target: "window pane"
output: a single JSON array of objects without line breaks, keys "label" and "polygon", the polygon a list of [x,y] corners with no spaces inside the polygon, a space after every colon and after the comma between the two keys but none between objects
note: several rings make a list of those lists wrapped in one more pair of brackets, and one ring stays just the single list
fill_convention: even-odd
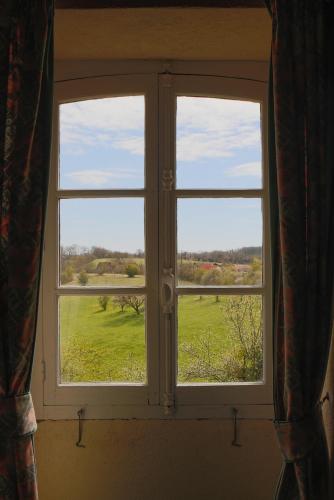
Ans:
[{"label": "window pane", "polygon": [[262,281],[262,215],[260,199],[204,199],[179,199],[177,216],[178,232],[178,270],[178,284],[182,286],[201,285],[206,286],[261,285]]},{"label": "window pane", "polygon": [[139,286],[144,285],[145,279],[144,238],[144,200],[135,198],[118,198],[116,199],[72,199],[60,200],[60,284],[67,286]]},{"label": "window pane", "polygon": [[178,382],[182,384],[187,383],[217,383],[240,382],[257,382],[263,380],[263,339],[262,316],[262,296],[239,295],[225,296],[180,296],[178,302]]},{"label": "window pane", "polygon": [[144,187],[144,131],[145,109],[144,96],[128,96],[96,99],[63,104],[60,107],[60,186],[63,189],[77,189],[140,188]]},{"label": "window pane", "polygon": [[262,161],[260,104],[253,102],[214,98],[190,97],[177,97],[177,188],[213,188],[260,188],[262,184]]},{"label": "window pane", "polygon": [[59,299],[60,349],[60,377],[61,383],[96,382],[138,382],[145,383],[146,379],[145,315],[144,309],[145,301],[143,296],[105,296],[64,296]]}]

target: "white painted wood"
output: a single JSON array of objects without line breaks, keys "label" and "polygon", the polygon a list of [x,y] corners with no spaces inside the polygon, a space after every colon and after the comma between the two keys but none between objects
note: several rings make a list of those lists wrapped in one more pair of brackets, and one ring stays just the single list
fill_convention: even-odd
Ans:
[{"label": "white painted wood", "polygon": [[[45,341],[45,358],[46,368],[44,404],[95,404],[103,402],[110,404],[155,404],[159,398],[159,380],[157,355],[159,342],[158,329],[158,285],[156,281],[158,270],[158,242],[156,236],[158,229],[158,175],[156,167],[158,160],[157,122],[158,118],[157,97],[157,80],[153,75],[139,76],[133,77],[124,77],[102,78],[57,84],[55,95],[55,119],[53,133],[53,155],[47,225],[44,290],[45,307],[44,312],[43,334]],[[138,190],[58,190],[58,104],[83,99],[136,94],[145,94],[145,168],[146,188]],[[147,385],[130,384],[61,384],[59,364],[58,305],[59,297],[72,295],[83,296],[105,294],[142,294],[146,296],[146,306],[145,315],[149,320],[150,329],[146,325],[147,365]],[[80,287],[62,286],[58,283],[59,267],[59,216],[58,212],[59,200],[63,198],[112,198],[121,196],[140,197],[145,198],[145,231],[146,283],[145,287]]]},{"label": "white painted wood", "polygon": [[[87,418],[232,418],[231,405],[240,408],[240,418],[272,418],[271,307],[271,283],[268,180],[267,165],[266,81],[267,64],[260,62],[191,62],[171,61],[93,62],[58,63],[56,71],[57,78],[52,151],[53,167],[51,173],[46,231],[43,281],[40,314],[39,336],[37,344],[33,390],[38,418],[77,418],[77,411],[84,405]],[[145,135],[146,151],[146,184],[144,189],[96,190],[57,190],[58,138],[58,102],[68,102],[85,98],[128,95],[146,95]],[[263,198],[264,258],[264,286],[202,287],[178,287],[173,279],[168,285],[174,288],[172,295],[174,303],[163,311],[162,289],[164,272],[175,277],[176,265],[176,204],[178,198]],[[175,189],[175,153],[176,95],[210,96],[261,101],[262,109],[263,173],[263,189],[237,190],[207,190]],[[59,379],[59,350],[57,329],[59,296],[104,294],[142,294],[146,296],[147,384],[89,384],[61,385]],[[58,251],[58,199],[80,198],[140,197],[145,199],[146,284],[142,287],[81,287],[59,286],[57,280],[59,260]],[[177,357],[177,296],[196,295],[262,295],[264,299],[265,359],[263,384],[200,384],[176,385]]]},{"label": "white painted wood", "polygon": [[[173,290],[175,286],[175,205],[172,194],[175,183],[175,115],[174,102],[172,90],[173,76],[169,74],[159,75],[159,172],[160,182],[159,205],[159,247],[160,251],[159,260],[159,284],[161,291],[161,297],[163,297],[166,276],[170,277],[169,284],[173,301]],[[164,309],[165,302],[161,300],[160,315],[160,334],[161,338],[160,363],[161,390],[160,401],[166,415],[174,414],[175,406],[176,355],[175,348],[175,302],[170,304],[168,309]]]},{"label": "white painted wood", "polygon": [[262,295],[265,289],[262,287],[247,285],[223,286],[194,286],[196,285],[190,287],[178,286],[175,291],[176,295],[180,296],[185,295],[209,295],[213,296],[220,295]]},{"label": "white painted wood", "polygon": [[144,189],[121,189],[99,190],[83,190],[77,189],[75,190],[58,190],[58,199],[88,198],[118,198],[122,197],[131,198],[143,198],[148,192]]},{"label": "white painted wood", "polygon": [[111,76],[116,75],[151,74],[155,74],[169,72],[173,74],[182,74],[227,76],[231,78],[240,78],[246,80],[251,80],[267,82],[269,73],[269,65],[267,61],[181,61],[133,60],[122,61],[116,60],[99,60],[69,61],[57,60],[55,70],[55,81],[59,81],[71,79],[76,80],[80,78],[90,78],[95,76],[99,77],[103,75]]},{"label": "white painted wood", "polygon": [[242,190],[234,189],[201,189],[203,190],[195,189],[177,189],[174,193],[177,198],[258,198],[263,196],[263,190],[259,189],[246,189]]}]

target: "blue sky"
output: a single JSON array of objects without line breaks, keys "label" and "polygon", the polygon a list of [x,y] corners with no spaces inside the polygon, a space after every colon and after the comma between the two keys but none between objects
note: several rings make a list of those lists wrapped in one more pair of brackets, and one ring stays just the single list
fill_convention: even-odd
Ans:
[{"label": "blue sky", "polygon": [[[62,189],[116,189],[121,188],[134,189],[144,187],[144,100],[142,96],[101,99],[61,105],[60,114],[60,175],[59,184]],[[261,188],[260,106],[256,103],[219,99],[179,97],[177,104],[177,188],[240,188]],[[262,245],[261,203],[255,199],[183,199],[178,202],[178,251],[224,250],[246,246]],[[134,252],[138,249],[144,249],[144,204],[142,199],[118,199],[110,200],[62,200],[60,209],[61,245],[101,246],[114,250]]]}]

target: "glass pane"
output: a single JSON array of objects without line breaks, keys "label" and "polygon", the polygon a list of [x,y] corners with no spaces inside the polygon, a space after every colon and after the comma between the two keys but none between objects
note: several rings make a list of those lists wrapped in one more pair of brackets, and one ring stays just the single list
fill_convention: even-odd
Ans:
[{"label": "glass pane", "polygon": [[80,101],[60,105],[60,176],[59,180],[61,189],[73,189],[144,188],[144,135],[145,105],[144,96],[127,96]]},{"label": "glass pane", "polygon": [[239,295],[225,296],[180,296],[178,300],[178,383],[217,383],[240,382],[258,382],[263,380],[263,338],[262,315],[262,296]]},{"label": "glass pane", "polygon": [[60,350],[60,379],[62,384],[85,382],[136,382],[145,383],[146,379],[145,315],[145,301],[144,296],[64,296],[59,298]]},{"label": "glass pane", "polygon": [[199,189],[208,188],[240,188],[260,188],[262,184],[262,177],[261,114],[260,103],[227,99],[194,97],[177,97],[177,188]]},{"label": "glass pane", "polygon": [[262,215],[260,199],[179,199],[177,215],[178,233],[177,243],[178,247],[177,264],[178,285],[183,286],[200,285],[204,286],[261,285],[262,281]]},{"label": "glass pane", "polygon": [[143,286],[145,281],[144,233],[144,200],[136,198],[119,198],[115,199],[72,199],[60,200],[60,284],[67,286]]}]

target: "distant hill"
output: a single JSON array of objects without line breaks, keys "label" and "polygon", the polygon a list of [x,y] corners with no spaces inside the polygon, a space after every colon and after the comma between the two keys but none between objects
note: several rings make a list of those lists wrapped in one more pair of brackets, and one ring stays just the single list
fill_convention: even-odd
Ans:
[{"label": "distant hill", "polygon": [[178,258],[184,260],[192,260],[210,262],[215,262],[229,264],[246,264],[250,262],[255,258],[262,259],[262,247],[242,247],[242,248],[224,251],[215,250],[208,252],[182,252],[182,255],[178,253]]}]

